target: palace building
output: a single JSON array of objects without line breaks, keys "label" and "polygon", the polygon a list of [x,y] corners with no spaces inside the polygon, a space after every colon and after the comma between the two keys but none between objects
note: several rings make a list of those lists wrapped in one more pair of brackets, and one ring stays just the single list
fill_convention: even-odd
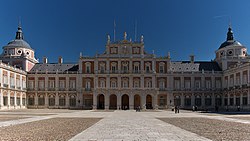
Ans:
[{"label": "palace building", "polygon": [[70,63],[64,63],[62,57],[59,57],[57,63],[49,63],[45,56],[40,64],[35,58],[35,52],[25,40],[24,41],[21,25],[16,33],[16,38],[3,47],[3,52],[0,57],[0,109],[35,108],[57,108],[90,109],[134,109],[139,106],[143,109],[165,109],[177,105],[182,108],[189,109],[193,106],[197,106],[201,109],[211,109],[217,106],[223,108],[235,108],[239,106],[244,109],[250,108],[250,82],[249,78],[250,68],[250,58],[247,53],[247,48],[234,39],[233,33],[231,27],[228,28],[226,41],[222,43],[216,51],[216,56],[214,60],[210,61],[196,61],[192,54],[189,61],[177,61],[171,60],[170,53],[166,56],[157,56],[153,53],[148,53],[144,47],[144,39],[142,35],[139,41],[128,41],[126,31],[123,39],[119,41],[111,41],[108,35],[104,54],[97,54],[92,57],[87,57],[80,55],[78,62],[74,64]]}]

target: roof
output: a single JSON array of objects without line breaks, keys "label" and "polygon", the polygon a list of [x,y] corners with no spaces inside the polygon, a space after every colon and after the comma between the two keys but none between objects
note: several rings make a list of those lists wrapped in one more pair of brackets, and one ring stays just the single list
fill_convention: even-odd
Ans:
[{"label": "roof", "polygon": [[53,72],[60,71],[58,72],[74,71],[78,71],[78,64],[61,64],[55,63],[51,63],[49,64],[35,64],[35,65],[30,71],[30,72],[34,72],[38,71],[39,72],[43,72],[47,71],[49,72]]},{"label": "roof", "polygon": [[21,39],[17,39],[10,41],[5,47],[4,45],[5,49],[7,47],[19,47],[31,49],[33,50],[27,42]]},{"label": "roof", "polygon": [[[213,71],[211,70],[218,71],[222,71],[220,67],[217,62],[213,61],[196,61],[193,63],[198,63],[199,65],[199,71],[203,71],[201,70],[208,71]],[[182,61],[182,63],[190,63],[190,61]]]},{"label": "roof", "polygon": [[231,40],[227,41],[226,41],[221,44],[219,48],[220,49],[230,45],[242,46],[241,43],[235,40],[229,41]]}]

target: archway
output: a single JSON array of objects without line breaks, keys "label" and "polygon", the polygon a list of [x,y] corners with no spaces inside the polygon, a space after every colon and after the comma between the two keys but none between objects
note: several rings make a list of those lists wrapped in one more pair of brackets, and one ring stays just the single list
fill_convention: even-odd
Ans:
[{"label": "archway", "polygon": [[113,95],[110,95],[110,105],[109,109],[117,109],[117,96],[115,94],[111,94]]},{"label": "archway", "polygon": [[97,109],[104,109],[105,99],[103,94],[99,94],[97,97]]},{"label": "archway", "polygon": [[151,95],[147,95],[146,98],[146,109],[153,109],[152,104],[152,96]]},{"label": "archway", "polygon": [[125,110],[129,109],[129,96],[126,94],[125,93],[122,97],[122,109]]},{"label": "archway", "polygon": [[139,95],[137,93],[134,97],[134,109],[135,109],[140,106],[141,108],[141,100]]}]

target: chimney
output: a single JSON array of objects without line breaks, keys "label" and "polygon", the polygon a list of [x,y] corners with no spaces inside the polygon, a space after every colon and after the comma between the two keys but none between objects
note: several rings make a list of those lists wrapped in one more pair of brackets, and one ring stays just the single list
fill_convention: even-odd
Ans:
[{"label": "chimney", "polygon": [[63,59],[60,55],[58,59],[58,64],[62,64],[63,63]]},{"label": "chimney", "polygon": [[190,55],[190,62],[193,63],[194,63],[194,58],[195,56],[194,55]]},{"label": "chimney", "polygon": [[47,57],[43,57],[43,63],[46,64],[48,63],[48,61]]}]

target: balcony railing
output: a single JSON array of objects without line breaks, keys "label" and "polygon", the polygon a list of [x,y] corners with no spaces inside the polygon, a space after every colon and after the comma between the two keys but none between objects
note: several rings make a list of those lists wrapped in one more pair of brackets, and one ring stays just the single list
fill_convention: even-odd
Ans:
[{"label": "balcony railing", "polygon": [[91,88],[85,88],[85,91],[91,91]]},{"label": "balcony railing", "polygon": [[22,88],[19,86],[16,88],[20,90]]},{"label": "balcony railing", "polygon": [[11,85],[10,88],[15,89],[15,85]]},{"label": "balcony railing", "polygon": [[55,91],[55,88],[48,88],[48,91]]},{"label": "balcony railing", "polygon": [[44,88],[38,88],[38,91],[44,91],[46,89]]},{"label": "balcony railing", "polygon": [[66,89],[64,88],[59,88],[59,91],[64,91]]},{"label": "balcony railing", "polygon": [[69,88],[69,91],[76,91],[76,88]]},{"label": "balcony railing", "polygon": [[8,84],[3,84],[3,87],[8,87]]}]

